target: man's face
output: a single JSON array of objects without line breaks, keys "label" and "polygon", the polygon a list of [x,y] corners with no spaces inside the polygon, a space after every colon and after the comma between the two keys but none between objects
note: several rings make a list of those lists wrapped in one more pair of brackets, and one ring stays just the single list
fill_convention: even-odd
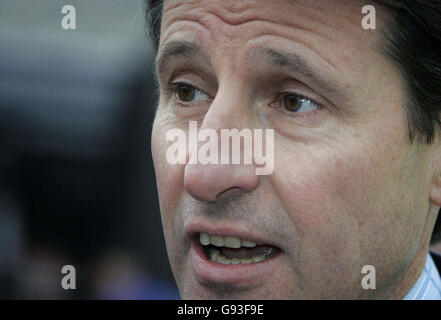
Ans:
[{"label": "man's face", "polygon": [[[423,234],[424,221],[431,206],[429,199],[431,175],[429,152],[419,143],[410,144],[403,107],[404,92],[398,71],[378,50],[383,23],[381,7],[377,6],[377,30],[363,30],[361,9],[365,3],[354,1],[302,1],[284,0],[266,1],[166,0],[163,9],[158,71],[161,92],[159,105],[153,128],[152,149],[158,185],[162,219],[171,266],[183,298],[364,298],[389,296],[411,263]],[[187,132],[190,120],[198,121],[199,128],[224,129],[274,129],[274,170],[271,175],[257,176],[253,165],[233,165],[169,164],[166,159],[168,130],[179,128]],[[257,243],[258,247],[237,249],[217,248],[230,264],[209,260],[207,247],[199,243],[199,233],[233,237]],[[376,270],[376,290],[364,290],[361,285],[363,265],[373,265]],[[247,259],[264,254],[265,261],[248,263]]]}]

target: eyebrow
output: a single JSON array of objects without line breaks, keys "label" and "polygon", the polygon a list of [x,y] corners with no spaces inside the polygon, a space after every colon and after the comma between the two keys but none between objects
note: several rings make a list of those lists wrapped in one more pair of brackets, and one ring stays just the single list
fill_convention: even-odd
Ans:
[{"label": "eyebrow", "polygon": [[[309,64],[302,56],[297,53],[287,52],[263,47],[265,48],[256,48],[253,53],[255,56],[262,57],[270,65],[274,67],[278,67],[283,69],[287,69],[296,74],[300,74],[311,82],[314,83],[330,94],[339,97],[344,97],[343,92],[334,85],[330,85],[330,81],[321,76],[318,71]],[[172,59],[178,57],[183,57],[192,60],[202,59],[207,61],[209,60],[206,54],[200,45],[194,42],[178,40],[167,42],[159,51],[156,61],[156,66],[157,74],[159,75],[166,71],[167,63]]]},{"label": "eyebrow", "polygon": [[164,72],[166,68],[167,64],[172,58],[181,57],[192,59],[202,58],[207,60],[207,56],[199,45],[193,42],[183,41],[170,41],[163,46],[160,50],[157,57],[156,62],[156,68],[158,75]]},{"label": "eyebrow", "polygon": [[311,82],[316,84],[322,88],[330,93],[340,96],[342,96],[342,93],[336,87],[331,85],[328,80],[322,77],[303,57],[296,53],[284,52],[276,50],[269,48],[259,48],[255,50],[254,54],[258,56],[263,57],[266,62],[270,65],[274,67],[285,68],[289,70],[294,73],[299,74],[306,78]]}]

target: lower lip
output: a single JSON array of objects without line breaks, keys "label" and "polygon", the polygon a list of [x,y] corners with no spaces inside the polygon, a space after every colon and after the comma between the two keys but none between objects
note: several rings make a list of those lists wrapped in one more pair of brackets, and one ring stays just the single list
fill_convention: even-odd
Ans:
[{"label": "lower lip", "polygon": [[203,248],[198,239],[193,242],[191,249],[191,257],[194,271],[197,277],[201,280],[219,283],[238,284],[250,284],[263,281],[267,276],[271,276],[276,268],[282,263],[282,254],[280,253],[261,262],[246,264],[229,265],[213,262],[207,258]]}]

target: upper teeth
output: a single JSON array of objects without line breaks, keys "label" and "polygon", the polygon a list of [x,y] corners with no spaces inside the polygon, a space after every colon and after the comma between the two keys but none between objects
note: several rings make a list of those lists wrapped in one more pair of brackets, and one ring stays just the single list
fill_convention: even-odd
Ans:
[{"label": "upper teeth", "polygon": [[201,245],[207,245],[211,244],[218,247],[223,247],[223,246],[231,248],[240,248],[241,246],[246,247],[255,247],[256,243],[252,241],[241,239],[236,237],[224,236],[215,235],[211,235],[204,233],[200,233],[200,237],[199,237]]}]

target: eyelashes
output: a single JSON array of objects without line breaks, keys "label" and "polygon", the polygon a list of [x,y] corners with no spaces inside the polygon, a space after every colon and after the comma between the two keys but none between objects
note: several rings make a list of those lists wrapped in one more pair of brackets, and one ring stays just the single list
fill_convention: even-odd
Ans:
[{"label": "eyelashes", "polygon": [[175,97],[179,100],[183,102],[204,101],[208,101],[211,99],[210,98],[206,93],[199,89],[191,85],[179,83],[175,84],[172,90],[174,94]]},{"label": "eyelashes", "polygon": [[[288,91],[281,93],[269,103],[269,106],[282,108],[284,113],[293,116],[300,114],[302,115],[318,111],[323,108],[323,105],[303,95],[293,92]],[[190,107],[195,104],[211,102],[212,98],[207,93],[196,87],[187,83],[181,82],[167,84],[166,93],[178,104],[185,107]]]},{"label": "eyelashes", "polygon": [[[324,107],[320,104],[311,99],[302,95],[300,95],[294,92],[285,92],[280,95],[278,101],[278,106],[280,106],[289,113],[306,113],[316,111]],[[274,103],[271,105],[274,106]]]}]

